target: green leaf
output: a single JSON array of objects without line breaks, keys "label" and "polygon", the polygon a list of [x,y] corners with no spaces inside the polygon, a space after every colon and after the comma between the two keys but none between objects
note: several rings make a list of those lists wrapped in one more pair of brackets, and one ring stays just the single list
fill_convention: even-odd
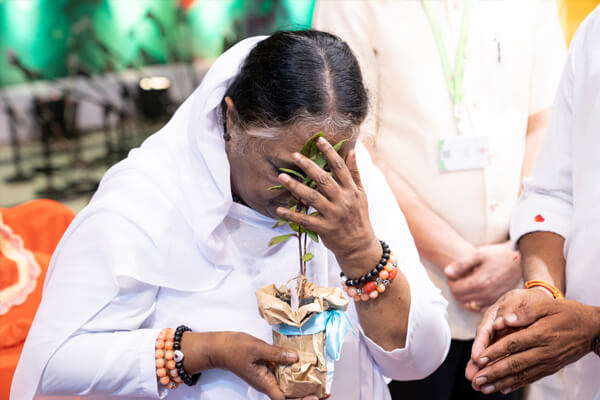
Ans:
[{"label": "green leaf", "polygon": [[295,204],[289,207],[289,210],[293,212],[295,212],[297,208],[297,205],[298,203]]},{"label": "green leaf", "polygon": [[316,189],[317,187],[317,183],[314,181],[310,181],[309,185],[308,186],[313,189]]},{"label": "green leaf", "polygon": [[290,208],[295,205],[297,205],[299,203],[298,200],[294,199],[292,199],[288,201],[288,208]]},{"label": "green leaf", "polygon": [[319,239],[318,235],[314,232],[307,229],[306,232],[309,238],[316,242],[317,243],[319,243]]},{"label": "green leaf", "polygon": [[298,224],[293,222],[290,222],[290,228],[295,232],[299,232],[300,228]]},{"label": "green leaf", "polygon": [[332,147],[336,150],[337,153],[340,150],[344,143],[348,141],[348,139],[343,139],[345,140],[342,140]]},{"label": "green leaf", "polygon": [[280,217],[276,223],[276,224],[272,226],[273,229],[278,228],[280,226],[285,225],[288,221],[287,219],[283,218]]},{"label": "green leaf", "polygon": [[297,171],[285,168],[279,168],[280,171],[285,172],[289,174],[293,175],[303,180],[307,178],[302,174]]},{"label": "green leaf", "polygon": [[325,157],[322,153],[319,153],[312,157],[311,156],[311,160],[321,168],[324,168],[327,163],[327,161]]},{"label": "green leaf", "polygon": [[284,190],[287,189],[283,186],[281,185],[277,185],[275,186],[270,187],[266,190]]},{"label": "green leaf", "polygon": [[303,255],[302,258],[303,261],[309,261],[313,259],[314,258],[314,254],[310,253],[307,253]]},{"label": "green leaf", "polygon": [[318,211],[315,211],[309,214],[311,216],[317,216],[318,215]]},{"label": "green leaf", "polygon": [[286,241],[291,237],[296,235],[294,234],[285,234],[287,235],[283,235],[275,237],[270,240],[268,244],[269,247]]},{"label": "green leaf", "polygon": [[316,145],[316,141],[318,138],[323,136],[324,134],[323,132],[319,132],[312,137],[306,142],[305,143],[300,153],[309,158],[311,158],[319,152],[319,150],[317,146]]}]

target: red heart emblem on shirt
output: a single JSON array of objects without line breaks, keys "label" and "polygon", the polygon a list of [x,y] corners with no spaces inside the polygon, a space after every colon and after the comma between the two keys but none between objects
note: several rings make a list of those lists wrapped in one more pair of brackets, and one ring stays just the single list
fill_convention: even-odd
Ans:
[{"label": "red heart emblem on shirt", "polygon": [[539,214],[534,217],[534,222],[536,222],[540,223],[545,221],[544,217],[540,214]]}]

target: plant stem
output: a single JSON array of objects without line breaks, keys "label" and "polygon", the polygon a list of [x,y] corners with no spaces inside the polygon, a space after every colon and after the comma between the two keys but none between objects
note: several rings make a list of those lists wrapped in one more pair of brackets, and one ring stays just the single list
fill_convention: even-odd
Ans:
[{"label": "plant stem", "polygon": [[302,247],[301,235],[302,234],[298,233],[294,236],[296,236],[298,240],[299,250],[300,271],[300,273],[302,276],[303,272]]},{"label": "plant stem", "polygon": [[[304,236],[304,253],[302,254],[306,255],[307,253],[307,244],[308,240],[306,231],[305,229]],[[303,264],[303,275],[306,275],[306,267],[307,261],[304,261]],[[304,210],[304,212],[307,216],[308,214],[309,207],[307,205],[303,205]]]},{"label": "plant stem", "polygon": [[[305,232],[303,236],[304,236],[304,254],[307,254],[307,241],[308,243],[307,237],[307,233]],[[306,261],[304,261],[304,276],[306,273]]]}]

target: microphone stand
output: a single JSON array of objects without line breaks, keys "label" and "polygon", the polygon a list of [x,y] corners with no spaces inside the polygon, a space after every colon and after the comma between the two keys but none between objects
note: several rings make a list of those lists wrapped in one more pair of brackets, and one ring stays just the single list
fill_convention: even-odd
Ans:
[{"label": "microphone stand", "polygon": [[105,148],[105,155],[95,160],[95,162],[111,165],[118,156],[113,145],[111,132],[110,115],[114,112],[120,119],[122,112],[113,102],[109,100],[111,96],[102,85],[95,81],[93,75],[81,69],[77,69],[77,74],[85,79],[86,83],[94,90],[97,92],[101,92],[103,99],[90,101],[92,99],[88,96],[85,96],[85,100],[97,105],[101,107],[103,111],[102,123],[104,136]]},{"label": "microphone stand", "polygon": [[[64,92],[68,91],[79,101],[84,101],[98,106],[103,109],[103,132],[105,136],[105,148],[106,154],[98,159],[94,160],[95,164],[99,163],[111,165],[115,161],[119,160],[112,144],[111,131],[111,127],[109,118],[111,113],[120,115],[124,112],[110,101],[105,98],[98,98],[82,92],[68,88],[63,87],[63,82],[53,79],[52,81]],[[99,181],[91,178],[86,178],[68,182],[67,187],[76,194],[82,195],[94,192],[98,185]],[[84,77],[88,85],[97,91],[103,92],[106,97],[110,97],[107,91],[97,82],[93,80],[93,76],[88,72],[80,68],[77,71],[77,75]],[[89,164],[83,161],[87,168]],[[78,159],[74,162],[82,161]]]},{"label": "microphone stand", "polygon": [[[46,188],[36,192],[37,196],[59,200],[68,197],[68,193],[63,189],[56,188],[54,184],[54,173],[58,168],[52,165],[52,161],[51,136],[64,137],[65,132],[60,132],[64,129],[53,119],[53,112],[45,101],[40,98],[36,93],[32,91],[32,95],[36,119],[41,129],[41,139],[43,160],[43,166],[34,168],[35,172],[40,172],[44,174],[46,178]],[[32,85],[38,80],[43,78],[42,74],[26,67],[11,50],[6,53],[10,64],[22,72],[28,82]]]},{"label": "microphone stand", "polygon": [[0,89],[0,99],[2,99],[4,106],[4,112],[7,117],[8,121],[13,161],[13,165],[15,170],[15,174],[4,179],[6,183],[21,183],[30,181],[33,175],[25,173],[22,166],[21,147],[17,131],[17,127],[18,119],[14,108],[5,94],[3,90]]},{"label": "microphone stand", "polygon": [[[43,160],[43,166],[35,168],[36,172],[42,172],[46,178],[46,187],[36,192],[37,196],[59,200],[71,197],[73,193],[68,185],[63,188],[57,188],[54,183],[54,172],[64,168],[52,165],[52,137],[68,141],[69,137],[68,128],[69,122],[65,118],[65,109],[69,104],[69,90],[58,85],[61,94],[59,99],[52,104],[45,100],[32,90],[32,95],[36,120],[41,130],[41,139]],[[21,71],[29,82],[34,85],[36,80],[45,78],[43,75],[36,71],[31,70],[21,63],[15,54],[11,52],[9,55],[9,62]],[[72,138],[75,142],[74,158],[76,163],[78,158],[79,144],[79,134],[73,125]],[[53,79],[47,80],[54,83],[60,83]]]},{"label": "microphone stand", "polygon": [[[41,139],[43,160],[43,166],[36,167],[35,171],[43,174],[46,179],[46,187],[35,192],[40,197],[49,198],[59,200],[69,198],[70,194],[67,188],[57,188],[54,183],[55,171],[64,170],[64,166],[56,167],[52,162],[53,157],[52,144],[52,138],[66,139],[66,135],[63,124],[56,121],[56,112],[51,109],[49,103],[37,95],[33,97],[35,117],[41,129]],[[64,116],[64,107],[66,104],[66,98],[62,93],[60,100],[64,104],[56,106],[61,108]]]}]

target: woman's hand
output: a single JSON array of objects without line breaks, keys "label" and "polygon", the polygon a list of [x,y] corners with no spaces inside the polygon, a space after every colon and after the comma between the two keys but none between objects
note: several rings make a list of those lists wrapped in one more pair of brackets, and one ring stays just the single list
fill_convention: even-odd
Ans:
[{"label": "woman's hand", "polygon": [[[257,390],[266,394],[273,400],[284,400],[285,396],[281,391],[272,370],[276,364],[290,364],[297,361],[297,355],[289,350],[268,344],[261,340],[242,332],[213,332],[203,333],[185,332],[181,339],[182,351],[185,355],[184,362],[184,367],[188,374],[192,375],[207,369],[220,368],[231,371]],[[303,400],[313,400],[310,396]]]},{"label": "woman's hand", "polygon": [[456,300],[461,303],[464,307],[473,311],[484,311],[498,300],[501,296],[515,287],[521,278],[521,273],[519,253],[512,250],[510,241],[499,244],[480,246],[469,256],[448,265],[444,270],[451,290]]},{"label": "woman's hand", "polygon": [[345,161],[325,139],[319,138],[316,143],[326,159],[333,176],[317,166],[314,162],[299,153],[294,153],[295,164],[317,183],[319,190],[314,190],[284,174],[279,175],[279,181],[302,203],[317,210],[319,215],[311,216],[298,212],[294,212],[282,207],[277,209],[278,215],[315,232],[320,236],[325,246],[333,252],[347,276],[359,276],[366,272],[364,266],[374,266],[381,256],[381,246],[373,231],[369,217],[367,197],[361,181],[356,161],[355,150],[350,150]]}]

